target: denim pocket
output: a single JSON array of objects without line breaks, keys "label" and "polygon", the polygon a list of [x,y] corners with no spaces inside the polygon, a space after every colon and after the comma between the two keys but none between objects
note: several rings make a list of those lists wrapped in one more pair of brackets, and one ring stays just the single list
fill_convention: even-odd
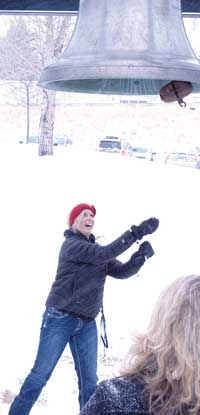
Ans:
[{"label": "denim pocket", "polygon": [[69,316],[69,314],[63,311],[60,311],[56,309],[53,307],[47,307],[44,313],[42,323],[42,328],[46,328],[48,323],[52,318],[55,319],[61,319],[65,318]]}]

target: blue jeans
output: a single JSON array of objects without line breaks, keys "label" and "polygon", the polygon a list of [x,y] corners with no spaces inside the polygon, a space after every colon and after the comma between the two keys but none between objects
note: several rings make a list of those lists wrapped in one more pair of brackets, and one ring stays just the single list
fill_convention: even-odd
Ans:
[{"label": "blue jeans", "polygon": [[51,375],[68,341],[73,358],[78,379],[79,397],[80,408],[84,405],[96,389],[97,380],[97,348],[98,346],[96,320],[83,320],[72,316],[64,312],[59,311],[51,307],[47,307],[44,313],[42,323],[38,351],[34,365],[24,382],[19,393],[11,405],[9,415],[28,415],[31,409]]}]

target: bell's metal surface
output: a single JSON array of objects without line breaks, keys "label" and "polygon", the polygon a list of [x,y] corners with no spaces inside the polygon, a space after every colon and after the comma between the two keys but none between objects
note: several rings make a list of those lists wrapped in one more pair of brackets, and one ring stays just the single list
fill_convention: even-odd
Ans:
[{"label": "bell's metal surface", "polygon": [[92,0],[80,0],[79,16],[70,42],[62,55],[56,63],[44,68],[39,81],[39,86],[49,89],[74,92],[133,95],[158,94],[161,88],[170,81],[188,81],[192,83],[192,91],[199,90],[200,76],[200,60],[196,57],[187,37],[181,15],[181,5],[180,0],[122,0],[102,0],[98,1]]}]

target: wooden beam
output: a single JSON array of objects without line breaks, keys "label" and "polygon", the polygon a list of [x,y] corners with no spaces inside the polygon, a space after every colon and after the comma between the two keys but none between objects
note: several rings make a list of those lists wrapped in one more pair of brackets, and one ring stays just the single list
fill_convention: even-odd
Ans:
[{"label": "wooden beam", "polygon": [[[79,9],[79,0],[40,0],[42,1],[36,0],[0,0],[0,14],[12,14],[16,11],[17,12],[31,13],[42,12],[51,13],[56,12],[66,14],[70,13],[71,14],[77,14]],[[181,0],[181,7],[183,15],[188,17],[193,15],[199,18],[198,13],[200,16],[200,0]],[[95,1],[101,1],[97,0]]]}]

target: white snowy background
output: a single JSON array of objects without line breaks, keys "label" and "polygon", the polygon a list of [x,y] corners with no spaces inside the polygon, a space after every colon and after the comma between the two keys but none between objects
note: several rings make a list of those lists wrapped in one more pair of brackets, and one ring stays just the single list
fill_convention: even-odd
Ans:
[{"label": "white snowy background", "polygon": [[[1,143],[0,154],[1,197],[0,208],[1,283],[0,298],[1,331],[0,376],[0,415],[7,414],[11,399],[19,390],[21,383],[33,365],[38,343],[41,320],[46,298],[55,276],[59,250],[63,240],[63,232],[67,225],[67,216],[71,208],[77,203],[84,202],[94,204],[97,210],[94,234],[101,237],[101,243],[106,244],[116,238],[133,224],[137,224],[151,216],[160,218],[160,225],[156,233],[145,239],[151,242],[156,255],[146,262],[138,275],[124,281],[107,278],[104,302],[110,348],[104,357],[103,347],[100,345],[99,374],[100,379],[115,375],[128,348],[132,330],[144,330],[153,305],[161,289],[178,276],[200,272],[199,246],[200,214],[199,186],[200,182],[200,170],[137,160],[132,157],[99,153],[95,151],[56,147],[54,157],[37,157],[37,146]],[[37,415],[55,415],[55,413],[75,415],[79,413],[76,377],[69,351],[67,347],[43,393],[30,414]],[[120,259],[124,262],[139,247],[133,245]]]}]

